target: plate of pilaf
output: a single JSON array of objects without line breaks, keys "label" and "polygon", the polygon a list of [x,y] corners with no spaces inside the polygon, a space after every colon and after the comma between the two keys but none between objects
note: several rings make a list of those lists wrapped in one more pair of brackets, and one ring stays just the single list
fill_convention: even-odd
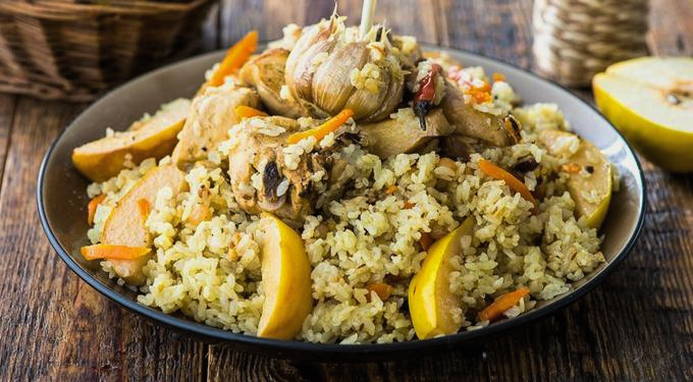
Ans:
[{"label": "plate of pilaf", "polygon": [[556,311],[591,290],[631,250],[642,226],[645,203],[644,182],[639,162],[624,138],[593,108],[559,86],[510,65],[470,53],[421,43],[376,24],[365,35],[335,15],[311,26],[286,25],[283,39],[259,45],[257,32],[250,32],[227,51],[197,57],[145,74],[106,95],[76,118],[49,149],[39,172],[37,196],[41,222],[51,244],[67,265],[92,287],[130,310],[182,331],[280,357],[320,359],[365,359],[482,343],[488,337]]}]

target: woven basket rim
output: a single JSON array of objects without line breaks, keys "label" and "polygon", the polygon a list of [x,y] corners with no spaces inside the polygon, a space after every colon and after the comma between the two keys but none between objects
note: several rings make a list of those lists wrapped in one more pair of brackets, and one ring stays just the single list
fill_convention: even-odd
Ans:
[{"label": "woven basket rim", "polygon": [[107,14],[145,15],[154,14],[165,12],[178,12],[182,13],[187,12],[213,0],[197,0],[187,3],[167,3],[140,1],[118,0],[112,5],[90,4],[76,4],[47,0],[41,0],[36,3],[14,2],[0,2],[0,11],[4,11],[16,14],[42,18],[62,20],[75,20],[94,17],[94,15]]}]

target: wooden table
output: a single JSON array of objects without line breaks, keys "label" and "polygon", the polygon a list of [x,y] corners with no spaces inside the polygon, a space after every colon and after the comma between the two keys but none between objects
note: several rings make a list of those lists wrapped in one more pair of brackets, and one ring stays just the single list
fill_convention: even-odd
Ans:
[{"label": "wooden table", "polygon": [[[693,378],[693,175],[669,175],[644,160],[649,201],[645,229],[635,249],[604,283],[584,298],[552,316],[487,342],[485,350],[472,355],[458,352],[400,362],[383,362],[353,365],[286,361],[237,352],[230,346],[204,344],[151,324],[105,299],[74,275],[53,252],[40,228],[36,214],[35,181],[40,160],[51,142],[84,105],[39,101],[24,97],[0,95],[0,274],[0,380],[184,380],[188,381],[265,379],[288,380],[338,379],[343,380],[421,380],[431,378],[489,380],[650,380],[669,381]],[[388,24],[400,33],[416,35],[420,40],[466,49],[531,68],[531,1],[380,0],[378,18],[388,17]],[[226,0],[207,29],[206,49],[227,46],[250,28],[259,29],[265,38],[279,37],[283,25],[290,22],[311,23],[332,13],[332,0]],[[693,51],[693,2],[689,0],[652,0],[652,30],[649,40],[653,53],[690,56]],[[340,0],[339,11],[355,19],[360,13],[360,0]]]}]

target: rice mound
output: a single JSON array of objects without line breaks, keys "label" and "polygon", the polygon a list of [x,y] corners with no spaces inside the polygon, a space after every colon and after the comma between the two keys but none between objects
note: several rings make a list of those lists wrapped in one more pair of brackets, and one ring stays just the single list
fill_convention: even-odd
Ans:
[{"label": "rice mound", "polygon": [[[513,110],[523,124],[522,142],[506,148],[485,148],[465,162],[455,162],[454,168],[441,164],[438,154],[401,154],[383,161],[354,144],[341,148],[340,155],[347,160],[354,181],[343,197],[322,207],[322,213],[307,217],[300,231],[312,266],[312,292],[315,304],[297,339],[322,343],[384,343],[414,339],[415,334],[407,307],[407,288],[426,254],[418,244],[423,232],[437,237],[459,225],[467,217],[472,216],[476,224],[473,238],[463,243],[463,253],[453,258],[449,289],[459,298],[462,308],[455,316],[468,331],[489,324],[477,321],[475,314],[496,296],[526,285],[532,294],[504,314],[510,318],[532,308],[537,300],[551,299],[570,290],[571,282],[578,281],[604,261],[597,232],[575,218],[575,204],[566,188],[567,176],[558,170],[572,151],[568,146],[563,156],[553,156],[536,143],[536,132],[548,128],[568,130],[569,126],[555,104],[539,104]],[[222,169],[223,151],[197,164],[185,175],[190,190],[175,196],[168,187],[160,190],[146,224],[152,236],[156,254],[145,267],[146,285],[139,288],[138,302],[169,313],[178,311],[208,325],[250,335],[256,334],[264,299],[260,268],[259,219],[240,210]],[[543,197],[534,215],[532,205],[502,182],[484,175],[475,164],[483,157],[507,168],[530,156],[539,164],[539,174],[559,173],[558,177],[542,182]],[[105,220],[117,200],[156,162],[147,160],[105,182],[88,186],[90,197],[103,192],[107,198],[96,210],[94,226],[87,235],[96,244]],[[209,195],[211,213],[200,224],[192,224],[189,218],[200,202],[201,189]],[[392,295],[384,301],[366,287],[371,282],[385,282],[394,288]],[[539,180],[531,172],[523,180],[530,190],[536,189]],[[116,278],[109,261],[102,261],[103,269]],[[506,98],[516,97],[507,86],[502,88]]]}]

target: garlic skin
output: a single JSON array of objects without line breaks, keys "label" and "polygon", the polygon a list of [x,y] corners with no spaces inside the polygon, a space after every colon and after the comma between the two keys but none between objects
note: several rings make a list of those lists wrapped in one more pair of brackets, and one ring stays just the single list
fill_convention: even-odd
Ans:
[{"label": "garlic skin", "polygon": [[293,98],[299,101],[314,118],[324,118],[334,115],[346,108],[354,110],[354,119],[358,121],[371,122],[385,119],[394,111],[402,99],[404,88],[404,77],[408,70],[411,53],[405,56],[398,47],[393,45],[390,41],[389,33],[379,26],[375,26],[366,36],[359,36],[356,27],[345,27],[343,17],[334,16],[329,19],[305,28],[288,57],[285,70],[286,84]]}]

